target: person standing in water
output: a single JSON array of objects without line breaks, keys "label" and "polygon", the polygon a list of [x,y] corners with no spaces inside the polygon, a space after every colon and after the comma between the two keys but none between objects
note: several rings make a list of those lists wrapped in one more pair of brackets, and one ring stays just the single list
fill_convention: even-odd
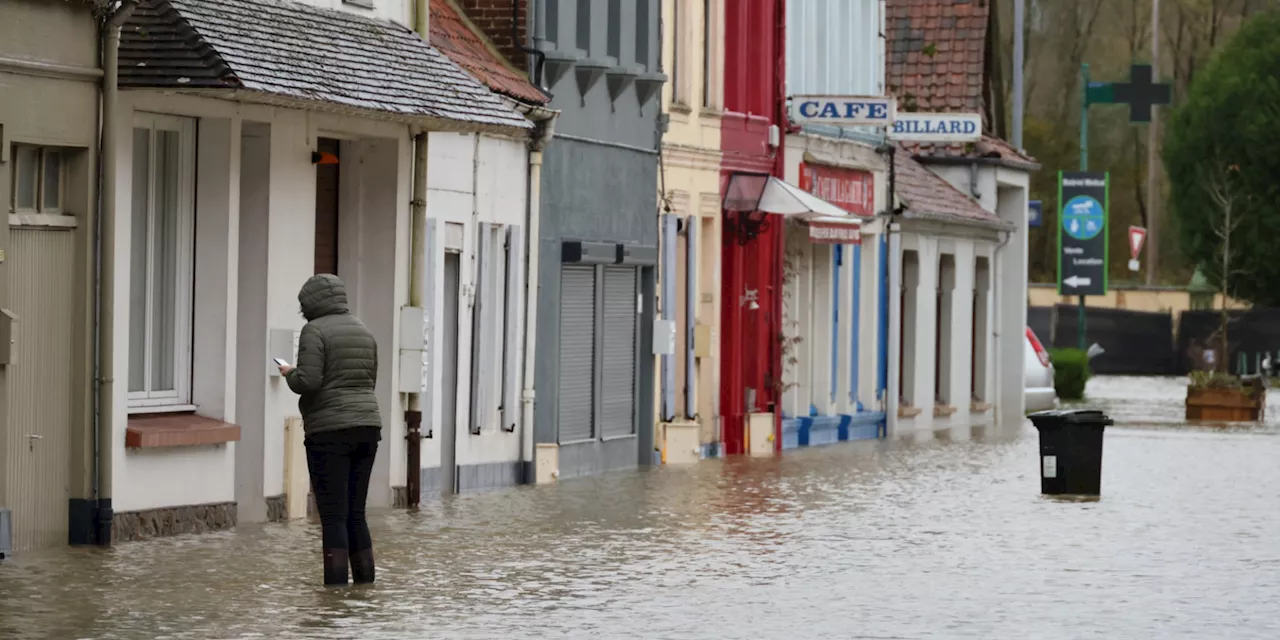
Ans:
[{"label": "person standing in water", "polygon": [[301,329],[296,366],[280,364],[280,370],[291,390],[300,395],[299,406],[303,422],[306,453],[312,489],[322,525],[323,571],[324,585],[347,585],[349,565],[353,583],[373,583],[375,570],[371,536],[366,522],[366,499],[381,432],[381,418],[375,394],[378,360],[376,340],[363,322],[350,312],[344,283],[335,275],[323,274],[312,276],[297,294],[307,324]]}]

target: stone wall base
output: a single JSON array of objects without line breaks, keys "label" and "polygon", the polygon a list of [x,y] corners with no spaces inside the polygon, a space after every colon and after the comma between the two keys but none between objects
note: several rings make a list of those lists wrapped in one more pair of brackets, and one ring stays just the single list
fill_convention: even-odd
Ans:
[{"label": "stone wall base", "polygon": [[268,522],[283,522],[288,520],[286,497],[284,494],[276,496],[270,496],[266,498],[267,516]]},{"label": "stone wall base", "polygon": [[237,521],[235,502],[162,508],[142,511],[115,513],[112,522],[112,542],[119,542],[143,540],[151,538],[193,533],[203,533],[234,528]]}]

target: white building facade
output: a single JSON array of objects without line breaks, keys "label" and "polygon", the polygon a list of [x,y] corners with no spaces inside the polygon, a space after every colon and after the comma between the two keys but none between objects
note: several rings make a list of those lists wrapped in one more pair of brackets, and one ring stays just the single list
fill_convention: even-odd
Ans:
[{"label": "white building facade", "polygon": [[[429,474],[408,470],[405,419],[412,392],[424,411],[420,468],[439,468],[441,428],[450,409],[476,438],[458,444],[456,464],[478,464],[498,458],[520,460],[519,436],[497,409],[520,379],[507,380],[509,367],[472,367],[476,352],[487,362],[517,361],[522,357],[523,239],[527,202],[530,121],[406,27],[414,7],[408,2],[378,2],[371,10],[328,1],[310,4],[261,0],[145,0],[123,28],[119,101],[106,126],[115,130],[113,190],[103,233],[116,258],[103,272],[113,326],[107,337],[114,381],[104,457],[116,540],[227,527],[236,523],[302,517],[309,491],[297,401],[270,361],[277,356],[291,361],[302,324],[296,292],[311,274],[336,272],[346,283],[352,309],[379,341],[378,394],[384,433],[371,483],[369,503],[374,508],[408,500],[406,488]],[[427,134],[427,217],[422,229],[421,307],[411,308],[415,141],[417,134]],[[450,373],[458,383],[452,405],[444,400]],[[195,58],[169,48],[174,35]]]},{"label": "white building facade", "polygon": [[[810,227],[793,224],[788,230],[784,257],[782,445],[784,449],[880,437],[885,422],[884,349],[888,312],[880,284],[885,280],[885,215],[889,210],[888,164],[882,152],[883,132],[869,127],[806,125],[785,137],[785,180],[855,215],[861,222],[859,228],[838,238],[814,242]],[[848,3],[835,0],[813,0],[787,3],[787,83],[789,96],[883,96],[885,70],[882,5],[877,2]]]}]

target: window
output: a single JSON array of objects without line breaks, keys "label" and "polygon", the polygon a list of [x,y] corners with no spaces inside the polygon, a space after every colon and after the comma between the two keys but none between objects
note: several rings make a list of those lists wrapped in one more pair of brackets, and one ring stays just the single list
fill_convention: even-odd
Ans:
[{"label": "window", "polygon": [[128,392],[131,407],[151,407],[190,404],[192,299],[194,226],[194,122],[188,119],[155,115],[138,117],[133,133],[132,199],[130,265],[129,360]]},{"label": "window", "polygon": [[703,0],[703,49],[702,106],[708,108],[714,106],[711,98],[712,88],[712,78],[714,71],[712,55],[712,22],[713,18],[712,11],[712,0]]},{"label": "window", "polygon": [[647,70],[653,66],[650,57],[650,11],[649,0],[636,0],[636,25],[635,62]]},{"label": "window", "polygon": [[670,79],[673,103],[680,104],[684,102],[683,93],[680,89],[681,85],[680,67],[682,63],[681,28],[681,23],[679,16],[681,9],[680,3],[676,2],[672,12],[672,59]]},{"label": "window", "polygon": [[15,145],[13,151],[13,181],[11,210],[16,213],[29,213],[58,214],[62,213],[63,193],[64,152],[56,148],[25,145]]},{"label": "window", "polygon": [[593,55],[591,37],[592,32],[591,17],[591,4],[592,0],[578,0],[577,6],[576,25],[576,47],[584,52],[589,57]]},{"label": "window", "polygon": [[622,60],[621,49],[621,24],[622,20],[621,11],[621,0],[610,0],[608,8],[607,45],[607,55],[614,59],[616,64],[621,64]]}]

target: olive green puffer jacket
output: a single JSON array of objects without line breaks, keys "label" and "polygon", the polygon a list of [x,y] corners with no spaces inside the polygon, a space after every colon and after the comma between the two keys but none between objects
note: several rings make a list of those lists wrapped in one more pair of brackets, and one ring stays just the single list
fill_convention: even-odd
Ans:
[{"label": "olive green puffer jacket", "polygon": [[336,275],[322,274],[311,277],[303,286],[298,296],[302,312],[308,322],[301,330],[296,367],[286,377],[289,387],[300,395],[299,406],[306,436],[355,427],[382,426],[375,392],[378,362],[376,340],[363,322],[350,313],[344,284]]}]

